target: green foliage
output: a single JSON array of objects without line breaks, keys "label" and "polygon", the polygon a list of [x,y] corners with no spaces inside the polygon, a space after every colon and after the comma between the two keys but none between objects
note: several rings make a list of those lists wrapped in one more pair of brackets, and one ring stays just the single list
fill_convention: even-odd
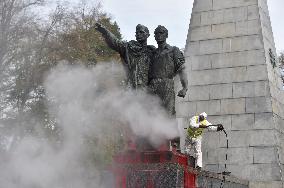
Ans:
[{"label": "green foliage", "polygon": [[111,18],[107,14],[102,12],[99,5],[91,8],[81,7],[77,7],[75,11],[66,12],[64,19],[60,22],[63,26],[62,30],[58,31],[55,37],[49,42],[56,46],[50,55],[54,61],[66,60],[71,63],[80,62],[89,65],[93,65],[100,61],[109,61],[114,59],[118,60],[119,56],[116,52],[110,49],[106,44],[100,33],[97,32],[93,27],[96,22],[99,22],[103,24],[119,38],[121,38],[120,30],[116,22],[112,22]]}]

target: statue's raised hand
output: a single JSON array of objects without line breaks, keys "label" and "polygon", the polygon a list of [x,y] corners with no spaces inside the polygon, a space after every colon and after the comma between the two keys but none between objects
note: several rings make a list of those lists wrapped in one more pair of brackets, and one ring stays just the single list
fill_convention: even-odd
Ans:
[{"label": "statue's raised hand", "polygon": [[188,89],[184,88],[183,89],[179,91],[177,96],[184,98],[186,96],[187,90]]},{"label": "statue's raised hand", "polygon": [[101,33],[105,33],[106,32],[106,28],[102,25],[99,23],[95,23],[95,27],[94,28]]}]

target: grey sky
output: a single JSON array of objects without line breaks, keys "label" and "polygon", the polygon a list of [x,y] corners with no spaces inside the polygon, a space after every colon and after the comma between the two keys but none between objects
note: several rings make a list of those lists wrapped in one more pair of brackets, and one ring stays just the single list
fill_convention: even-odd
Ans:
[{"label": "grey sky", "polygon": [[[121,29],[123,36],[126,40],[134,39],[135,27],[138,23],[146,25],[150,30],[151,34],[149,44],[157,45],[153,37],[153,32],[157,25],[163,25],[167,27],[169,31],[169,37],[168,42],[173,45],[183,48],[187,37],[188,25],[190,22],[191,11],[193,3],[193,0],[101,0],[103,5],[103,9],[110,13],[113,17],[115,21],[117,21]],[[283,21],[284,13],[283,9],[284,5],[284,0],[269,0],[269,5],[270,13],[272,24],[276,45],[277,51],[284,50],[284,37],[281,37],[281,34],[284,35],[284,26]]]}]

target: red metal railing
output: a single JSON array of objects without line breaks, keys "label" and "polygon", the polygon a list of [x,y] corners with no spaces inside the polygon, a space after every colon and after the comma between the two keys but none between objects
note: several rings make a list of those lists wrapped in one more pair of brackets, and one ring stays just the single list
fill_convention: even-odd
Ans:
[{"label": "red metal railing", "polygon": [[171,187],[196,188],[196,174],[188,170],[188,161],[187,156],[182,154],[175,151],[151,151],[139,152],[135,151],[128,151],[115,156],[114,161],[113,171],[115,178],[115,184],[116,188],[154,188],[163,187],[161,188]]}]

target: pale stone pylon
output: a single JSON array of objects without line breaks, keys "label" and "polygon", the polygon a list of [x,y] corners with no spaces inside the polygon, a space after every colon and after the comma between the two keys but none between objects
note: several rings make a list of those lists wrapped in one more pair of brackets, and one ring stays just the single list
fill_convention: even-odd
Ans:
[{"label": "pale stone pylon", "polygon": [[[227,167],[232,174],[240,178],[249,180],[252,188],[283,188],[284,140],[284,91],[279,68],[273,59],[275,59],[276,53],[272,29],[266,0],[195,0],[192,12],[185,50],[186,64],[189,77],[189,95],[183,100],[177,99],[177,116],[179,124],[186,127],[187,119],[194,115],[205,111],[209,115],[208,120],[214,123],[222,123],[228,132],[229,138],[229,145]],[[222,133],[206,132],[203,138],[203,161],[205,169],[218,172],[224,170],[226,148],[225,138]]]}]

